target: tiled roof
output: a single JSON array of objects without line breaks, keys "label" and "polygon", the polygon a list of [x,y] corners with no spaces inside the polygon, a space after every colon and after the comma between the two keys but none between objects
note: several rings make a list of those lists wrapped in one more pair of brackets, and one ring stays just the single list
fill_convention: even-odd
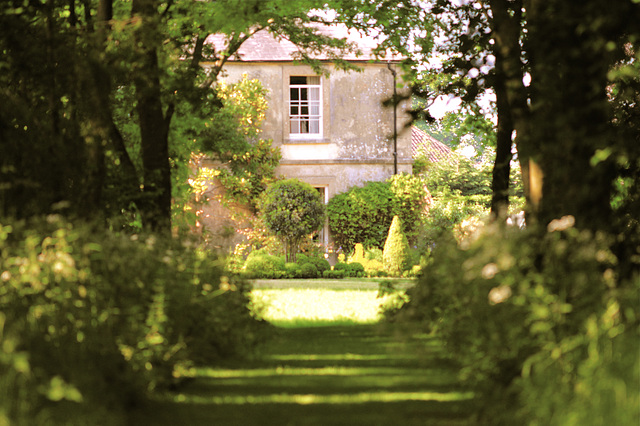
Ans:
[{"label": "tiled roof", "polygon": [[434,163],[441,162],[452,162],[454,155],[449,147],[441,142],[438,141],[434,138],[424,131],[414,126],[412,128],[411,141],[412,157],[415,158],[422,152],[426,154],[430,162]]},{"label": "tiled roof", "polygon": [[[279,36],[275,36],[265,30],[260,30],[247,39],[242,45],[236,54],[231,57],[229,61],[260,62],[283,61],[291,62],[299,49],[294,43]],[[356,44],[362,54],[349,53],[341,56],[344,60],[357,61],[368,61],[376,58],[373,52],[377,45],[375,39],[352,30],[348,30],[345,26],[336,24],[329,26],[318,26],[317,29],[321,34],[340,39],[346,38],[348,41]],[[217,52],[224,51],[227,47],[225,34],[214,34],[207,38],[206,43],[211,43]],[[325,52],[319,54],[309,55],[315,59],[322,60],[327,60],[331,57]],[[386,56],[378,58],[379,61],[398,61],[399,57],[388,54]]]}]

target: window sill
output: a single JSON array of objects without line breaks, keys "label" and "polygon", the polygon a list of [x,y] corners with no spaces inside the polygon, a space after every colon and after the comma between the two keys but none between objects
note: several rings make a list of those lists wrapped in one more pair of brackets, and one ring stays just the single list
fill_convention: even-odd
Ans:
[{"label": "window sill", "polygon": [[325,138],[320,137],[314,138],[299,138],[291,137],[289,138],[285,138],[283,142],[283,144],[326,144],[330,143],[330,140]]}]

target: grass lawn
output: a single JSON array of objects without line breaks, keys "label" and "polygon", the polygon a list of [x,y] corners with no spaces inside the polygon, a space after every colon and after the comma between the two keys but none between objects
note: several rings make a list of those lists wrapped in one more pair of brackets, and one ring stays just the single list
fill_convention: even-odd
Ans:
[{"label": "grass lawn", "polygon": [[258,359],[244,362],[234,361],[218,366],[199,367],[195,380],[175,393],[166,395],[132,416],[132,424],[167,425],[323,425],[470,425],[470,403],[472,395],[457,385],[455,367],[443,359],[441,346],[433,337],[415,333],[401,333],[397,326],[377,324],[381,299],[377,297],[377,287],[363,281],[352,283],[341,280],[329,281],[309,280],[287,287],[283,282],[257,283],[251,295],[261,316],[277,326],[271,339],[265,344]]},{"label": "grass lawn", "polygon": [[333,290],[377,290],[381,281],[389,281],[393,282],[396,288],[403,290],[415,285],[415,281],[411,279],[385,278],[359,278],[333,279],[290,279],[274,280],[260,279],[251,281],[254,289],[288,289],[295,288]]}]

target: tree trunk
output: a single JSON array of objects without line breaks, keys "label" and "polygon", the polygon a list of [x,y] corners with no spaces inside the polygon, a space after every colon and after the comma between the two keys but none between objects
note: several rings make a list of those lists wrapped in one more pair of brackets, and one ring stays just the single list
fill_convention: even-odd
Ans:
[{"label": "tree trunk", "polygon": [[[527,89],[523,84],[524,70],[524,65],[522,61],[521,33],[523,24],[522,10],[523,6],[523,0],[491,0],[490,4],[492,13],[491,25],[495,43],[494,52],[496,59],[496,93],[498,105],[499,124],[499,146],[501,154],[496,153],[496,162],[498,163],[498,156],[510,154],[506,152],[507,134],[507,129],[511,127],[508,137],[509,141],[513,141],[513,129],[516,135],[515,142],[522,173],[523,189],[527,204],[527,222],[531,224],[535,222],[535,213],[537,209],[537,199],[531,191],[532,185],[535,189],[536,184],[532,179],[530,163],[532,159],[531,155],[532,151],[529,126],[529,108],[527,104]],[[501,117],[501,110],[508,108],[508,113],[504,113]],[[505,139],[500,146],[500,136]],[[504,126],[500,123],[502,117]]]},{"label": "tree trunk", "polygon": [[141,206],[143,225],[146,229],[162,233],[169,233],[171,224],[171,176],[168,147],[168,120],[165,120],[161,98],[160,81],[160,73],[157,54],[158,40],[158,30],[156,26],[159,15],[157,8],[157,2],[153,0],[134,0],[132,4],[132,13],[134,18],[140,19],[140,25],[136,33],[136,39],[138,46],[139,61],[134,80],[136,88],[137,109],[140,128],[143,165],[144,200]]},{"label": "tree trunk", "polygon": [[[615,39],[607,25],[616,21],[607,17],[609,6],[593,1],[576,7],[563,0],[531,0],[532,7],[528,16],[529,38],[527,48],[532,59],[532,117],[531,137],[535,142],[536,153],[543,176],[539,216],[543,224],[561,216],[573,215],[578,226],[594,229],[607,229],[611,221],[611,171],[605,164],[594,168],[590,162],[597,150],[605,147],[610,143],[611,131],[607,97],[608,73],[612,64],[604,40]],[[601,22],[601,27],[585,26],[585,22]]]},{"label": "tree trunk", "polygon": [[500,220],[507,217],[509,205],[510,165],[512,157],[511,149],[512,145],[513,124],[512,122],[509,103],[506,89],[504,72],[501,71],[502,59],[496,55],[496,73],[494,87],[496,94],[498,121],[497,119],[496,146],[496,155],[492,175],[492,189],[491,212],[492,220]]}]

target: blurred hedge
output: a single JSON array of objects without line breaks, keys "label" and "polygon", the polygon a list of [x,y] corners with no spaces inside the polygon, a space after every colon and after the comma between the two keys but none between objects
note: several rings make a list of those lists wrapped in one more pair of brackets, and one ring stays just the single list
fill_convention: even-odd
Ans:
[{"label": "blurred hedge", "polygon": [[161,240],[151,237],[116,235],[82,226],[75,226],[56,216],[51,216],[45,220],[26,222],[5,221],[0,227],[0,391],[0,424],[122,424],[128,408],[141,403],[152,393],[175,385],[189,375],[189,368],[196,363],[212,363],[225,357],[249,354],[260,335],[260,324],[251,317],[242,284],[223,276],[221,265],[198,250],[188,248],[173,240]]},{"label": "blurred hedge", "polygon": [[439,242],[416,287],[408,291],[410,302],[398,311],[389,314],[390,318],[417,323],[442,338],[452,359],[460,365],[461,377],[478,395],[478,424],[503,425],[520,424],[543,425],[628,424],[640,417],[639,360],[640,346],[638,304],[640,278],[637,274],[630,279],[619,279],[616,271],[618,260],[610,250],[615,240],[604,234],[575,229],[571,216],[552,221],[546,230],[529,229],[524,231],[495,225],[463,238],[460,243],[453,240]]}]

